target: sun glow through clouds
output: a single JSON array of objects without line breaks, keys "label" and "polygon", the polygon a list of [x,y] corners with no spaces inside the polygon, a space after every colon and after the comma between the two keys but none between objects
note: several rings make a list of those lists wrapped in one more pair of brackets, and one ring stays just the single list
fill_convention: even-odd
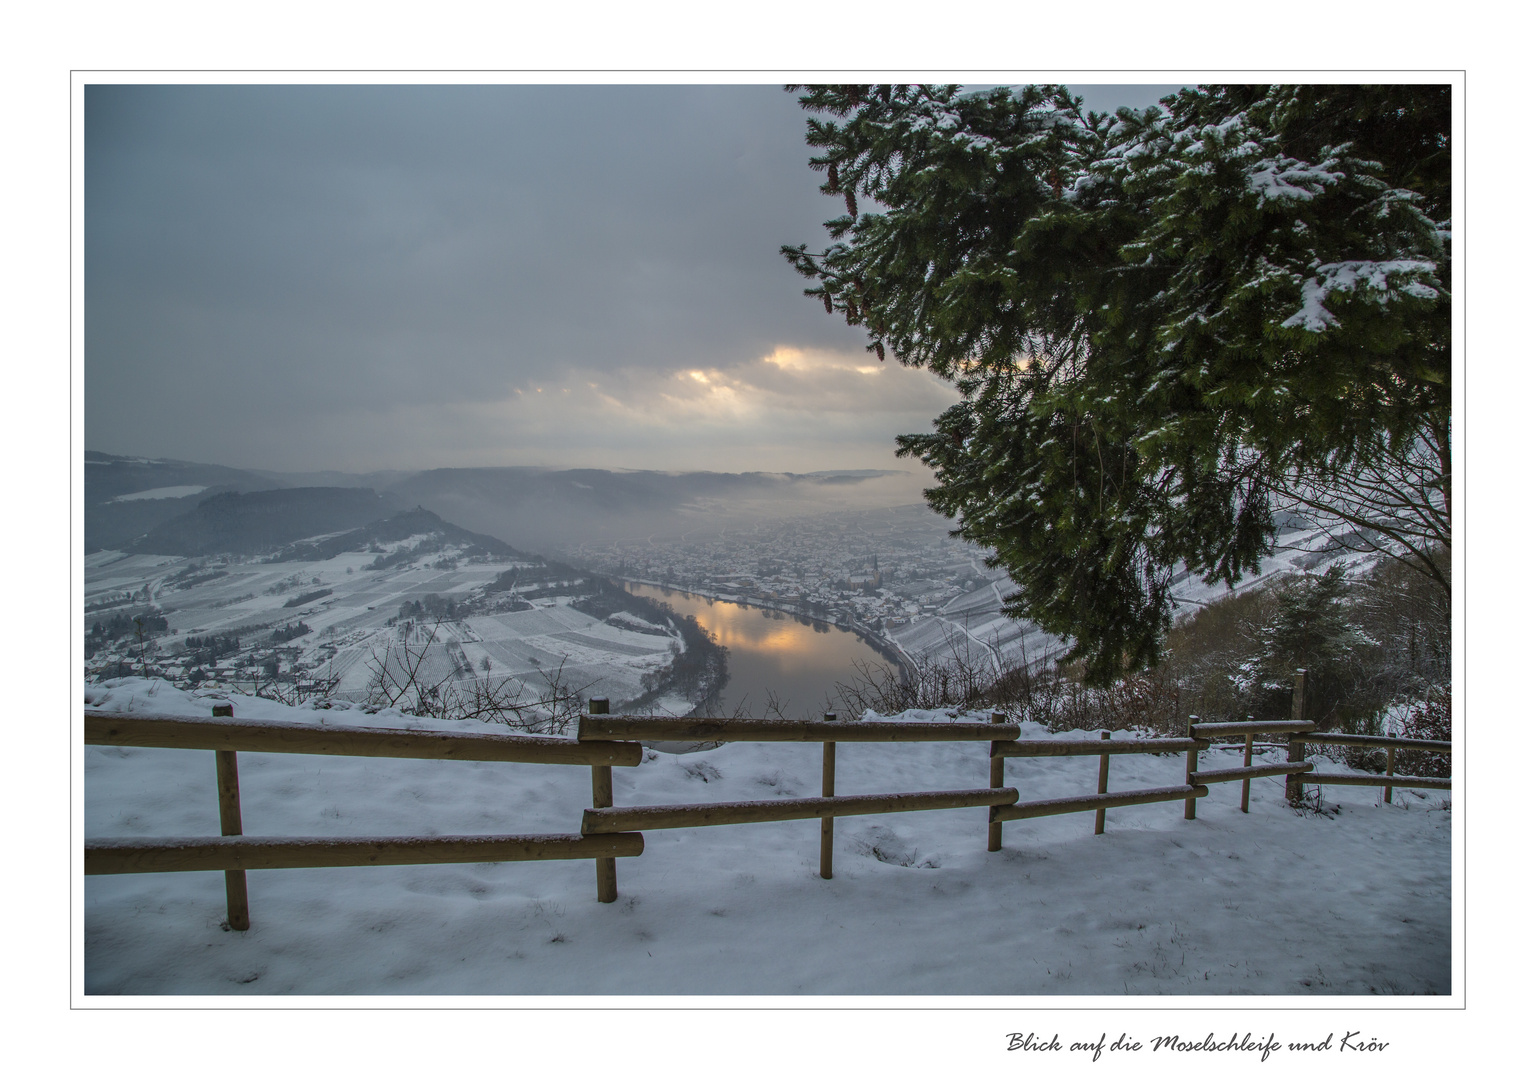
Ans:
[{"label": "sun glow through clouds", "polygon": [[[610,465],[616,455],[640,467],[805,471],[830,467],[890,467],[894,435],[921,429],[954,400],[954,392],[928,373],[890,365],[875,365],[863,351],[807,348],[781,344],[738,359],[681,358],[667,367],[626,366],[607,371],[584,369],[548,386],[525,381],[486,401],[449,406],[424,403],[404,409],[389,422],[444,430],[444,446],[476,446],[476,456],[489,463],[519,458],[593,466]],[[835,455],[811,447],[827,442],[830,431],[840,449]],[[860,443],[857,456],[848,450]],[[701,440],[710,448],[701,454]]]}]

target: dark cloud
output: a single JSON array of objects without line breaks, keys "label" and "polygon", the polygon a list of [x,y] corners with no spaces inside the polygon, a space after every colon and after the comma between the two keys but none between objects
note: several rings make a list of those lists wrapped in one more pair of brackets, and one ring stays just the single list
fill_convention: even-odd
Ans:
[{"label": "dark cloud", "polygon": [[86,95],[87,411],[92,434],[117,434],[121,408],[194,426],[197,409],[327,413],[339,408],[479,400],[529,386],[552,370],[649,369],[748,360],[785,341],[856,348],[858,338],[800,297],[798,280],[777,255],[777,244],[814,236],[831,208],[806,166],[799,111],[791,97],[773,87],[118,87],[90,87]]},{"label": "dark cloud", "polygon": [[[807,392],[808,412],[845,414],[826,461],[801,444],[783,461],[738,461],[716,467],[799,468],[849,466],[847,432],[860,431],[859,465],[887,465],[894,433],[926,427],[944,393],[920,372],[886,371],[877,394],[862,396],[865,339],[801,295],[802,282],[777,255],[780,243],[823,242],[822,220],[839,212],[806,164],[803,113],[792,96],[769,86],[92,86],[85,89],[85,403],[88,446],[285,469],[544,462],[678,467],[712,451],[664,429],[669,421],[735,426],[747,444],[773,451],[775,427],[793,420],[794,398],[775,387]],[[784,348],[824,358],[789,375],[763,359]],[[585,419],[604,428],[596,450],[630,460],[594,461],[594,439],[565,426]],[[715,373],[714,403],[706,408],[688,371]]]}]

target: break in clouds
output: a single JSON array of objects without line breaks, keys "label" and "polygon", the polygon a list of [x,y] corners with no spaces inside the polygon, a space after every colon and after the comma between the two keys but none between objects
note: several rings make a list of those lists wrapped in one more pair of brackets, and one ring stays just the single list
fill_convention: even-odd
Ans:
[{"label": "break in clouds", "polygon": [[[956,394],[929,374],[874,360],[864,337],[800,294],[804,284],[777,253],[781,243],[824,243],[822,225],[842,204],[819,193],[803,139],[804,116],[793,96],[774,86],[90,86],[85,93],[85,441],[91,449],[288,470],[527,464],[727,470],[891,467],[894,435],[924,429]],[[1150,103],[1169,87],[1085,88],[1092,108]]]}]

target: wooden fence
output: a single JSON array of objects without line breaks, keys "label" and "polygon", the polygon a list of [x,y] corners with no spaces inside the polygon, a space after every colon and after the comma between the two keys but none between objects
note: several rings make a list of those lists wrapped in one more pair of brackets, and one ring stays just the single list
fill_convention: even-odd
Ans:
[{"label": "wooden fence", "polygon": [[[899,721],[845,722],[828,713],[820,721],[672,718],[607,715],[607,701],[593,701],[591,711],[578,722],[577,741],[584,745],[605,745],[611,740],[640,740],[701,743],[748,742],[821,742],[823,750],[822,791],[821,797],[630,808],[613,808],[610,796],[583,814],[582,835],[597,835],[649,828],[675,828],[821,818],[820,874],[831,879],[835,817],[985,806],[993,813],[1018,801],[1019,791],[1001,786],[999,770],[993,769],[994,784],[982,789],[839,796],[835,792],[836,745],[840,742],[985,742],[995,745],[998,739],[1016,741],[1021,729],[996,713],[991,724]],[[599,900],[604,899],[606,882],[599,876]]]},{"label": "wooden fence", "polygon": [[[1314,727],[1299,725],[1288,741],[1288,757],[1292,762],[1304,760],[1306,744],[1386,749],[1385,776],[1366,773],[1312,773],[1305,777],[1294,775],[1288,778],[1287,793],[1293,803],[1300,801],[1304,784],[1329,785],[1378,786],[1383,787],[1383,804],[1391,804],[1394,785],[1422,789],[1450,790],[1452,785],[1450,778],[1395,775],[1395,756],[1398,748],[1452,755],[1452,742],[1401,738],[1394,736],[1372,736],[1316,732]],[[1306,692],[1306,670],[1296,671],[1292,698],[1294,719],[1303,715]]]},{"label": "wooden fence", "polygon": [[422,759],[590,765],[595,779],[600,770],[611,777],[611,766],[638,766],[643,754],[639,742],[614,742],[586,745],[560,738],[236,721],[230,705],[214,706],[212,721],[152,715],[85,714],[86,744],[212,750],[215,754],[221,837],[166,838],[149,841],[114,839],[87,841],[83,866],[86,875],[205,870],[225,871],[228,924],[233,930],[249,929],[249,909],[245,872],[256,869],[576,859],[596,859],[599,867],[643,853],[643,837],[636,832],[593,836],[553,834],[345,838],[319,837],[261,838],[242,836],[237,751]]},{"label": "wooden fence", "polygon": [[[834,823],[836,817],[970,807],[988,808],[987,850],[1000,851],[1004,821],[1094,811],[1096,835],[1105,832],[1108,809],[1182,800],[1188,820],[1214,783],[1242,782],[1241,812],[1248,813],[1250,782],[1257,778],[1285,776],[1289,797],[1299,800],[1303,783],[1381,786],[1389,803],[1393,785],[1448,790],[1450,779],[1394,775],[1395,751],[1400,748],[1451,754],[1450,742],[1323,733],[1302,719],[1306,672],[1297,672],[1291,721],[1207,723],[1190,716],[1184,737],[1111,740],[1108,730],[1095,741],[1021,740],[1019,726],[994,712],[990,723],[885,721],[845,722],[828,713],[821,720],[699,719],[608,715],[608,701],[593,698],[574,739],[236,721],[229,706],[215,706],[213,720],[86,712],[85,733],[87,744],[214,750],[222,837],[88,841],[85,851],[85,874],[224,870],[230,927],[243,930],[250,926],[245,871],[256,869],[593,858],[600,903],[617,899],[616,858],[640,856],[644,849],[643,830],[820,818],[820,876],[832,878]],[[592,769],[592,806],[583,812],[580,834],[341,838],[254,838],[241,835],[237,751],[585,765]],[[821,797],[637,807],[613,806],[612,768],[639,765],[644,741],[703,743],[785,741],[822,743]],[[839,796],[835,789],[837,742],[988,742],[991,778],[988,788]],[[1004,785],[1008,758],[1098,756],[1097,790],[1092,794],[1021,802],[1018,789]],[[1184,784],[1110,792],[1110,758],[1117,755],[1182,753],[1186,753]],[[1317,773],[1303,753],[1307,744],[1386,748],[1387,774]],[[1243,738],[1243,767],[1202,770],[1198,756],[1218,739]],[[1253,766],[1254,736],[1286,735],[1289,762]]]}]

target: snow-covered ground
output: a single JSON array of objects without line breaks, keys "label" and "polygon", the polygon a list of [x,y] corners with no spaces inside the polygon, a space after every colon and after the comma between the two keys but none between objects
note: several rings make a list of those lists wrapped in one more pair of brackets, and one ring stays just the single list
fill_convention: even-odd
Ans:
[{"label": "snow-covered ground", "polygon": [[207,489],[205,485],[178,485],[144,490],[136,492],[120,495],[108,501],[113,502],[121,502],[156,499],[182,498],[197,494]]},{"label": "snow-covered ground", "polygon": [[[1254,781],[1250,815],[1238,812],[1239,784],[1216,785],[1189,822],[1179,802],[1109,811],[1107,834],[1092,836],[1092,813],[1005,824],[1003,852],[985,852],[985,810],[971,809],[837,819],[834,880],[818,878],[818,821],[649,831],[643,856],[618,860],[619,902],[597,904],[592,862],[257,871],[248,874],[252,929],[224,931],[223,877],[215,872],[84,878],[84,990],[91,995],[489,994],[493,995],[1299,995],[1446,994],[1451,992],[1452,815],[1446,793],[1396,790],[1394,806],[1379,806],[1379,789],[1327,787],[1322,815],[1291,810],[1278,778]],[[591,796],[586,767],[240,754],[244,832],[268,836],[576,832]],[[212,753],[89,746],[84,752],[84,831],[87,838],[217,835]],[[819,795],[821,763],[817,744],[732,744],[688,756],[649,752],[638,768],[613,770],[618,806]],[[983,744],[844,744],[837,750],[839,794],[985,787],[989,769]],[[210,698],[130,677],[87,689],[91,708],[207,717]],[[1008,780],[1026,800],[1092,792],[1098,758],[1009,760]],[[234,695],[236,717],[337,724],[445,726],[385,712],[299,709]],[[1182,783],[1183,755],[1113,757],[1110,790]],[[1235,753],[1211,750],[1206,763],[1241,764]],[[949,714],[910,712],[907,719],[944,720]]]}]

